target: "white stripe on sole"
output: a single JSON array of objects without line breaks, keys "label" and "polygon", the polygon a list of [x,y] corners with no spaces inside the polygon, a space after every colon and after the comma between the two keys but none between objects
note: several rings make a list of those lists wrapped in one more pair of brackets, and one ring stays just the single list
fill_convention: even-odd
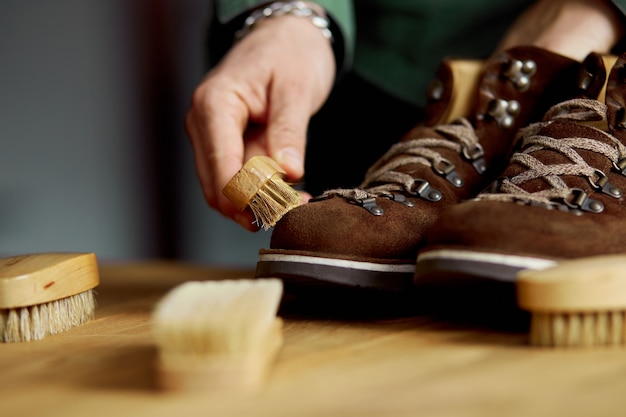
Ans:
[{"label": "white stripe on sole", "polygon": [[393,273],[413,273],[415,270],[415,264],[381,264],[375,263],[328,258],[297,255],[275,254],[261,254],[259,257],[259,262],[283,262],[330,266],[340,268]]},{"label": "white stripe on sole", "polygon": [[517,267],[525,269],[544,269],[556,265],[557,261],[553,260],[523,256],[478,252],[474,252],[446,249],[442,249],[425,252],[418,255],[417,262],[432,260],[436,260],[465,261],[469,262],[502,265],[512,267]]}]

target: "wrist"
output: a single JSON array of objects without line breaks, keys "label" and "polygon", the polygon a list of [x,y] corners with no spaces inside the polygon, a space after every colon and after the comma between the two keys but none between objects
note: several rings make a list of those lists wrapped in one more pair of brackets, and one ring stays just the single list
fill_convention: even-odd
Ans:
[{"label": "wrist", "polygon": [[316,27],[320,30],[321,35],[331,42],[333,41],[333,36],[330,28],[330,23],[323,8],[314,3],[299,1],[277,1],[266,5],[252,11],[245,19],[242,27],[235,34],[235,41],[239,41],[251,32],[257,24],[265,20],[287,15],[292,16],[301,17],[307,19]]}]

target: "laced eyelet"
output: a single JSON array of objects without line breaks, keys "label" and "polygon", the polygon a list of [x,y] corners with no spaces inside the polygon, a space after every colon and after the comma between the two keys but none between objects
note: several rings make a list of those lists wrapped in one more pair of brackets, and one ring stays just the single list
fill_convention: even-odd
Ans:
[{"label": "laced eyelet", "polygon": [[407,192],[411,195],[418,196],[423,199],[433,202],[436,202],[441,200],[443,196],[441,192],[435,188],[431,187],[429,182],[425,180],[419,179],[415,179],[412,188]]},{"label": "laced eyelet", "polygon": [[590,177],[589,180],[590,184],[596,189],[600,190],[604,194],[608,195],[614,198],[621,198],[622,192],[619,188],[610,183],[607,176],[603,172],[599,170],[595,170],[594,177]]},{"label": "laced eyelet", "polygon": [[361,206],[372,214],[376,216],[382,216],[384,213],[384,209],[378,205],[375,197],[369,197],[367,198],[350,200],[355,204]]},{"label": "laced eyelet", "polygon": [[626,176],[626,158],[622,158],[624,159],[621,159],[615,163],[614,164],[614,168],[618,171],[623,175]]},{"label": "laced eyelet", "polygon": [[595,213],[601,213],[604,209],[604,205],[602,202],[588,197],[587,193],[583,190],[578,188],[574,188],[570,190],[570,195],[566,198],[563,201],[566,206],[572,209],[579,209],[583,211]]},{"label": "laced eyelet", "polygon": [[313,203],[326,200],[331,198],[332,196],[328,194],[320,194],[309,199],[308,202],[309,203]]},{"label": "laced eyelet", "polygon": [[455,187],[460,188],[464,186],[464,181],[457,173],[455,165],[443,157],[442,159],[437,162],[439,163],[433,164],[433,170],[440,175],[444,176],[445,179]]},{"label": "laced eyelet", "polygon": [[483,174],[487,169],[485,160],[483,159],[484,153],[484,149],[478,142],[470,148],[464,145],[462,149],[462,154],[465,159],[471,162],[476,171],[480,174]]},{"label": "laced eyelet", "polygon": [[415,204],[411,201],[406,199],[405,195],[394,193],[388,193],[390,194],[386,194],[382,195],[382,197],[387,198],[393,201],[398,202],[408,207],[414,207]]}]

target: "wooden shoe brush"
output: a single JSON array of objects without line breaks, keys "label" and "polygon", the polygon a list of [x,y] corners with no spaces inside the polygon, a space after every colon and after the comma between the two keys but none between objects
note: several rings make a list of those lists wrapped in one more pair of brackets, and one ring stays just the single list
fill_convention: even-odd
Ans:
[{"label": "wooden shoe brush", "polygon": [[173,288],[157,305],[153,313],[153,329],[158,351],[157,367],[158,385],[164,389],[187,391],[197,391],[231,389],[248,389],[257,387],[263,380],[282,344],[282,321],[276,314],[282,295],[282,281],[275,279],[254,280],[250,279],[188,282]]},{"label": "wooden shoe brush", "polygon": [[284,180],[285,173],[274,160],[266,156],[254,156],[242,168],[226,185],[223,190],[224,195],[238,208],[243,211],[248,206],[253,213],[258,226],[267,230],[275,225],[278,220],[290,210],[298,206],[301,201],[300,194]]},{"label": "wooden shoe brush", "polygon": [[561,262],[550,268],[542,270],[526,270],[518,273],[517,286],[518,305],[531,313],[530,344],[537,346],[568,347],[583,347],[607,345],[622,345],[626,343],[626,254],[599,256]]},{"label": "wooden shoe brush", "polygon": [[96,257],[94,253],[40,253],[8,257],[0,259],[0,334],[3,342],[18,342],[44,339],[47,336],[68,330],[92,319],[95,314],[96,303],[94,289],[99,283],[99,275]]}]

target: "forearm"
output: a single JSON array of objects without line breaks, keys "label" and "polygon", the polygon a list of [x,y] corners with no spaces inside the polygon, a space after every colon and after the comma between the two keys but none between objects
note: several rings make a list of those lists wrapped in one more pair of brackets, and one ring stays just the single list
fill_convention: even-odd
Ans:
[{"label": "forearm", "polygon": [[590,52],[608,53],[617,44],[624,34],[624,16],[620,9],[609,0],[539,0],[518,18],[500,44],[499,50],[522,44],[532,44],[577,59],[582,59]]}]

